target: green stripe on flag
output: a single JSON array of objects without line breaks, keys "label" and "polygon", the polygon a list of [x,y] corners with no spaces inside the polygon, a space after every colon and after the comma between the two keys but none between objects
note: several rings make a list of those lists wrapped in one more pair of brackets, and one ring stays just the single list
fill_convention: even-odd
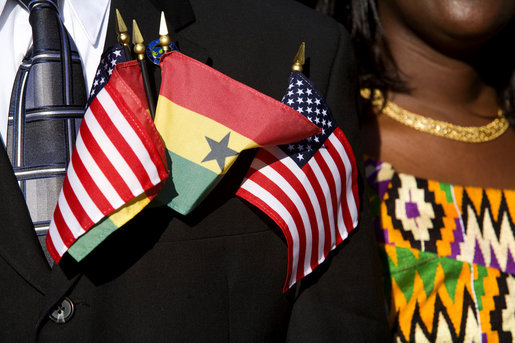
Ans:
[{"label": "green stripe on flag", "polygon": [[112,233],[118,229],[119,227],[113,223],[109,217],[107,217],[98,224],[92,228],[85,234],[78,238],[74,244],[68,249],[68,253],[78,262],[79,262],[84,258],[94,249],[101,243]]},{"label": "green stripe on flag", "polygon": [[135,216],[145,207],[150,203],[150,200],[146,193],[143,193],[138,196],[127,203],[117,210],[111,213],[96,225],[92,227],[84,234],[78,238],[68,250],[68,252],[78,263],[85,257],[94,249],[105,240],[108,236],[121,227]]},{"label": "green stripe on flag", "polygon": [[173,209],[182,214],[187,214],[200,203],[216,184],[215,180],[224,176],[219,175],[168,150],[167,149],[168,159],[171,164],[168,169],[171,170],[170,176],[166,182],[164,187],[155,200],[162,204],[166,204]]}]

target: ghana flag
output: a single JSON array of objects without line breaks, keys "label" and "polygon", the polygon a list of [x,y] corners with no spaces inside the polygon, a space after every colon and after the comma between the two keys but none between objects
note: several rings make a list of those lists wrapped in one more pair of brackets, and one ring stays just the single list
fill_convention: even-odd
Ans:
[{"label": "ghana flag", "polygon": [[178,52],[174,51],[161,58],[162,80],[155,121],[156,126],[164,141],[171,165],[171,177],[166,183],[165,188],[156,199],[184,215],[192,211],[218,182],[232,165],[242,150],[265,146],[291,143],[319,133],[319,128],[295,110],[205,65]]}]

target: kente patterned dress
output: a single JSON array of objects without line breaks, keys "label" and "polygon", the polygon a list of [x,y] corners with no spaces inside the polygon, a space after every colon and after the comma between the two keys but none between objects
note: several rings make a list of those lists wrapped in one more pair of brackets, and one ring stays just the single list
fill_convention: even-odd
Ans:
[{"label": "kente patterned dress", "polygon": [[383,260],[384,280],[390,318],[395,341],[402,342],[515,342],[515,236],[515,190],[486,189],[475,187],[464,187],[423,179],[397,172],[388,163],[376,161],[366,158],[366,170],[368,182],[372,189],[370,199],[376,227],[377,238]]}]

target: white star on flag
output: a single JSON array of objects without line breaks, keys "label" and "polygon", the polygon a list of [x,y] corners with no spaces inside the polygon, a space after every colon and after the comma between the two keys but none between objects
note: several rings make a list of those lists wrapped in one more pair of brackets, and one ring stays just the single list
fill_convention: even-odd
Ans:
[{"label": "white star on flag", "polygon": [[[352,150],[343,133],[339,128],[321,130],[321,134],[308,138],[296,144],[263,148],[258,151],[245,179],[237,193],[240,197],[257,207],[274,220],[285,236],[288,247],[288,262],[286,283],[283,290],[285,291],[323,262],[331,250],[344,240],[357,224],[359,203],[356,165]],[[322,96],[302,73],[295,71],[291,74],[288,89],[295,91],[299,87],[305,85],[305,93],[315,105],[315,110],[311,109],[309,119],[313,121],[320,127],[320,113],[331,116],[326,103]],[[303,109],[298,101],[293,103],[293,108],[302,113]],[[292,96],[288,92],[283,101],[291,105]]]}]

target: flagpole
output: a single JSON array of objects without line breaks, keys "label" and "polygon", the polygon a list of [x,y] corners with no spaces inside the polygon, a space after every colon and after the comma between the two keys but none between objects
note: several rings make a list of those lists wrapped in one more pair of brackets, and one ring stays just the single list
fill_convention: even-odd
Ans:
[{"label": "flagpole", "polygon": [[116,31],[118,36],[117,37],[118,42],[122,45],[124,50],[125,56],[127,60],[132,60],[133,58],[129,44],[130,44],[130,36],[126,25],[118,9],[116,9]]},{"label": "flagpole", "polygon": [[170,39],[168,30],[164,13],[165,12],[161,11],[161,16],[159,32],[159,43],[162,48],[164,53],[169,52],[170,50],[171,39]]},{"label": "flagpole", "polygon": [[[303,72],[303,67],[305,63],[305,42],[302,42],[299,47],[297,52],[293,60],[292,71],[297,71],[301,73]],[[296,281],[297,286],[295,291],[295,295],[296,297],[299,295],[301,288],[302,279],[300,279]],[[286,280],[287,283],[290,280]]]},{"label": "flagpole", "polygon": [[302,42],[294,58],[292,67],[292,71],[297,71],[302,72],[303,70],[303,66],[305,63],[305,42]]},{"label": "flagpole", "polygon": [[141,33],[138,27],[136,20],[133,20],[133,35],[134,52],[140,65],[142,76],[150,114],[152,119],[156,118],[155,117],[155,108],[152,84],[150,81],[149,74],[145,59],[145,46],[143,43],[144,41]]}]

